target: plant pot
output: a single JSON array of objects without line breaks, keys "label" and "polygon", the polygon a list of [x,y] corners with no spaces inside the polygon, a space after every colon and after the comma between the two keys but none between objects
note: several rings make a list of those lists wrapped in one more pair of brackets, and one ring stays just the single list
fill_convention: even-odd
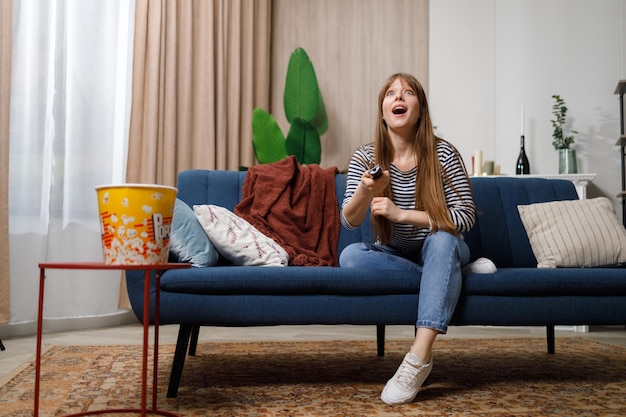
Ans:
[{"label": "plant pot", "polygon": [[577,173],[577,165],[576,150],[567,148],[569,149],[559,149],[559,174],[568,174]]}]

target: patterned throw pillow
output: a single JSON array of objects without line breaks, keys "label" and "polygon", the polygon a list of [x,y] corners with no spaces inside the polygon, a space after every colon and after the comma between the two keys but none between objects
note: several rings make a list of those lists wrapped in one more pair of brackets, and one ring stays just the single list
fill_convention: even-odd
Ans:
[{"label": "patterned throw pillow", "polygon": [[209,238],[221,255],[236,265],[279,266],[288,266],[288,253],[272,239],[266,236],[244,219],[225,208],[213,205],[194,205],[194,211],[196,216]]},{"label": "patterned throw pillow", "polygon": [[558,201],[517,206],[521,219],[527,233],[534,254],[538,262],[537,268],[613,266],[626,263],[626,231],[617,216],[610,200],[605,197],[584,200]]}]

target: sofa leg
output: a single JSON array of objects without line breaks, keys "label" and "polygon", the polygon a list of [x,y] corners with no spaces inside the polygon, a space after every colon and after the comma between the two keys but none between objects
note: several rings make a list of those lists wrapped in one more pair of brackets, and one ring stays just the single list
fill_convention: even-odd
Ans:
[{"label": "sofa leg", "polygon": [[169,384],[167,394],[167,398],[176,398],[181,378],[188,347],[192,331],[194,326],[190,325],[184,325],[180,324],[177,342],[174,356],[172,366]]},{"label": "sofa leg", "polygon": [[547,325],[546,327],[547,341],[547,345],[548,353],[550,354],[554,354],[555,352],[555,326],[553,325]]},{"label": "sofa leg", "polygon": [[384,356],[385,346],[385,325],[378,325],[376,326],[377,330],[377,355],[381,357]]},{"label": "sofa leg", "polygon": [[189,355],[191,356],[195,356],[199,337],[200,326],[198,325],[193,325],[191,333],[191,337],[189,349]]}]

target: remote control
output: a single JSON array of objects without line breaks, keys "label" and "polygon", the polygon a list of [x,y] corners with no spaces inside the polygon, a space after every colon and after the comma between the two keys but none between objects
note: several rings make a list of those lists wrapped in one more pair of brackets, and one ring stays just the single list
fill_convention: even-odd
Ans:
[{"label": "remote control", "polygon": [[371,175],[373,179],[376,179],[383,175],[381,174],[383,173],[381,168],[379,164],[368,170],[368,172]]}]

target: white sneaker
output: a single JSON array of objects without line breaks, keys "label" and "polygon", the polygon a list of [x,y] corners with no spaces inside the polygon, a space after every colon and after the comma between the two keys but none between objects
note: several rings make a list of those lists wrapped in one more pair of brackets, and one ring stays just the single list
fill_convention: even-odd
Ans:
[{"label": "white sneaker", "polygon": [[397,405],[412,402],[416,396],[420,388],[431,372],[433,362],[432,358],[428,364],[424,364],[417,356],[411,353],[407,353],[393,377],[387,382],[381,394],[382,401],[390,405]]},{"label": "white sneaker", "polygon": [[480,274],[495,273],[497,269],[496,265],[488,258],[481,257],[477,259],[473,262],[465,266],[462,270],[463,273],[476,273]]}]

